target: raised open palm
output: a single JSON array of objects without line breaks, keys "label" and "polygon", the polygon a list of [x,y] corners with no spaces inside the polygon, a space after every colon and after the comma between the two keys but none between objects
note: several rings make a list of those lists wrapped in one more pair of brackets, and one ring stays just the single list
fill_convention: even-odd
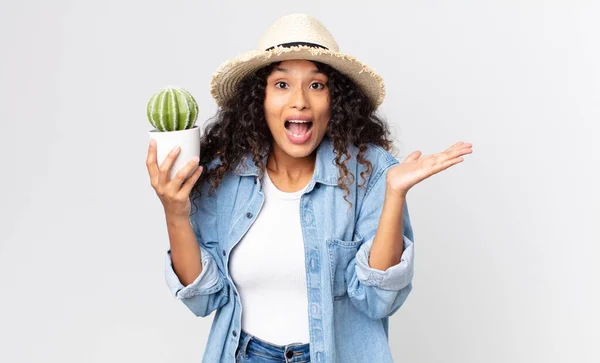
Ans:
[{"label": "raised open palm", "polygon": [[421,152],[417,150],[409,154],[403,162],[389,169],[387,175],[387,186],[395,193],[406,195],[409,189],[423,180],[464,160],[463,155],[472,153],[472,144],[461,141],[451,146],[443,152],[421,157]]}]

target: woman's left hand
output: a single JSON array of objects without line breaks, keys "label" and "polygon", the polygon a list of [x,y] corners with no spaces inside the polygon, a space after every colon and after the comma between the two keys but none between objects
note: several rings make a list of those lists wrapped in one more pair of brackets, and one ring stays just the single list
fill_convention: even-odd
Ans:
[{"label": "woman's left hand", "polygon": [[387,191],[399,196],[405,197],[409,189],[418,183],[434,174],[435,174],[463,161],[462,156],[468,154],[472,153],[472,144],[462,142],[458,142],[447,149],[446,151],[420,158],[421,152],[417,150],[408,155],[403,162],[389,169],[387,173]]}]

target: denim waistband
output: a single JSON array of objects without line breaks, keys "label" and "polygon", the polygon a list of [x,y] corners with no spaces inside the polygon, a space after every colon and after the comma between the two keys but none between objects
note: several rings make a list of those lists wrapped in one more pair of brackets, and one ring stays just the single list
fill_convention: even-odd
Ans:
[{"label": "denim waistband", "polygon": [[300,343],[298,342],[285,345],[278,345],[258,338],[246,332],[242,329],[240,335],[239,347],[243,356],[247,358],[248,354],[248,349],[249,345],[254,354],[261,355],[274,359],[279,359],[281,362],[292,363],[310,362],[310,347],[309,343]]}]

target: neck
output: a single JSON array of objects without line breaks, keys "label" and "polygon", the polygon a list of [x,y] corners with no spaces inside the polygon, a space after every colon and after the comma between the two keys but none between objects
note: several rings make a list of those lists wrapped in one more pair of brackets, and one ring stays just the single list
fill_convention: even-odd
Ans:
[{"label": "neck", "polygon": [[266,166],[269,172],[269,175],[273,181],[277,180],[279,189],[285,190],[289,190],[304,186],[312,177],[314,170],[316,158],[316,150],[306,157],[294,157],[286,153],[275,144],[269,154]]}]

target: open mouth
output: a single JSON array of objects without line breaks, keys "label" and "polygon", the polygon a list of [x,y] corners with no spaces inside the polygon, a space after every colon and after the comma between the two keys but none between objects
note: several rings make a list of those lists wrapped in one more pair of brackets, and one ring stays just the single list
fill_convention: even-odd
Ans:
[{"label": "open mouth", "polygon": [[288,133],[292,134],[294,136],[299,137],[307,134],[311,129],[313,125],[312,121],[296,120],[286,120],[285,123],[285,127]]}]

